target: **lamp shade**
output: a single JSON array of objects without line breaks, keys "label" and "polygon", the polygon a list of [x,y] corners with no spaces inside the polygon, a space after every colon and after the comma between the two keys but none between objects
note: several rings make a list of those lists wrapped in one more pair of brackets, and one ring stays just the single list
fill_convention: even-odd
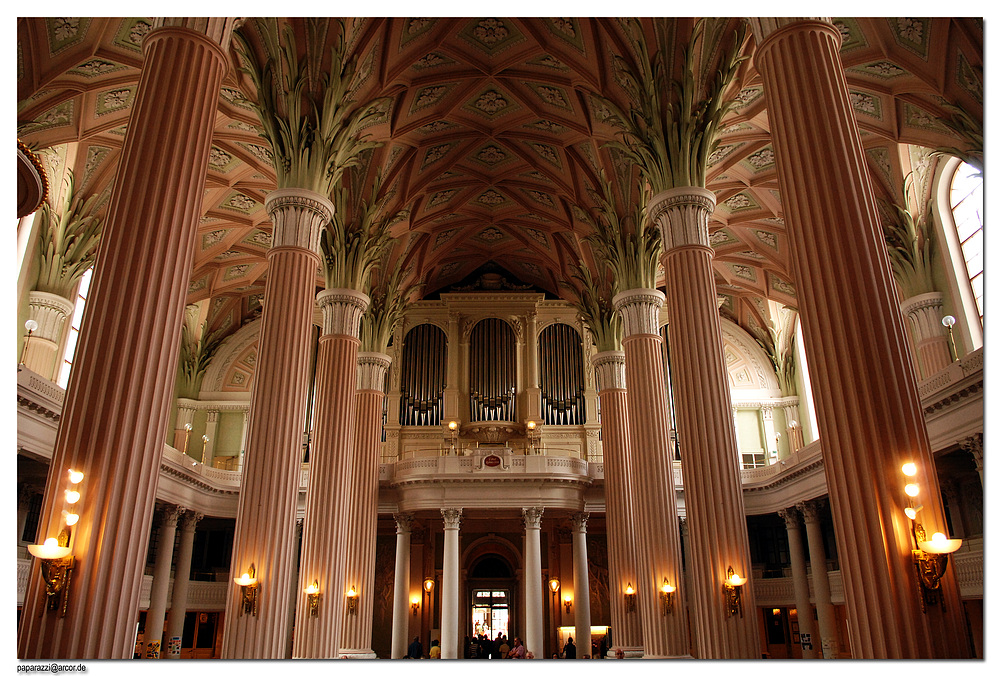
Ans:
[{"label": "lamp shade", "polygon": [[930,554],[949,554],[959,549],[962,543],[962,539],[950,539],[942,533],[935,531],[930,540],[919,541],[919,548],[923,551]]}]

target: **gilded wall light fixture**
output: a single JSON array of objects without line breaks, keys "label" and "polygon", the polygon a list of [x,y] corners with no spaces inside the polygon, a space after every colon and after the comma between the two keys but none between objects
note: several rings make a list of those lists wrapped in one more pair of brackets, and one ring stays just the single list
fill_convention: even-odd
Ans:
[{"label": "gilded wall light fixture", "polygon": [[38,329],[38,323],[33,319],[29,319],[25,321],[25,326],[27,333],[23,345],[22,354],[19,362],[19,366],[23,366],[28,345],[34,331]]},{"label": "gilded wall light fixture", "polygon": [[192,425],[189,421],[189,423],[185,423],[184,428],[185,432],[184,445],[183,451],[186,455],[187,451],[190,434],[192,430]]},{"label": "gilded wall light fixture", "polygon": [[256,617],[257,613],[258,589],[259,580],[256,576],[255,564],[251,563],[247,571],[240,578],[234,578],[234,582],[242,588],[242,595],[240,607],[240,615],[248,613]]},{"label": "gilded wall light fixture", "polygon": [[535,450],[534,450],[537,431],[536,432],[537,424],[534,420],[528,420],[526,423],[526,434],[529,444],[529,453],[534,454]]},{"label": "gilded wall light fixture", "polygon": [[572,597],[567,595],[563,596],[563,604],[565,608],[566,613],[570,613],[572,608]]},{"label": "gilded wall light fixture", "polygon": [[81,496],[79,488],[84,476],[82,472],[68,469],[70,489],[65,490],[65,499],[69,508],[62,511],[65,526],[55,538],[46,538],[42,545],[30,544],[27,548],[30,554],[39,559],[47,598],[47,610],[54,610],[61,607],[61,616],[65,616],[68,607],[69,591],[75,559],[71,554],[72,527],[78,522],[79,516],[72,506],[79,502]]},{"label": "gilded wall light fixture", "polygon": [[420,604],[420,598],[416,596],[411,597],[411,608],[414,616],[418,615],[418,611]]},{"label": "gilded wall light fixture", "polygon": [[[925,529],[916,519],[923,506],[914,504],[913,500],[919,493],[919,485],[910,481],[904,487],[904,491],[908,497],[908,505],[903,511],[911,523],[911,533],[917,548],[911,550],[921,592],[920,599],[922,612],[926,613],[928,605],[935,605],[940,601],[944,609],[940,581],[947,569],[949,555],[961,547],[962,540],[948,538],[943,532],[934,532],[928,540]],[[907,462],[900,469],[907,478],[916,476],[917,470],[915,463]]]},{"label": "gilded wall light fixture", "polygon": [[352,585],[351,589],[346,592],[347,606],[347,614],[353,615],[357,613],[358,601],[358,594],[354,585]]},{"label": "gilded wall light fixture", "polygon": [[307,587],[304,591],[307,595],[308,599],[308,605],[309,615],[313,617],[318,616],[318,606],[321,594],[319,590],[318,580],[314,579],[313,583]]},{"label": "gilded wall light fixture", "polygon": [[207,444],[210,439],[206,434],[202,436],[203,445],[201,457],[201,463],[204,464],[205,462],[206,456]]},{"label": "gilded wall light fixture", "polygon": [[456,449],[459,424],[457,420],[453,420],[448,423],[448,428],[450,432],[450,455],[456,455],[457,453]]},{"label": "gilded wall light fixture", "polygon": [[635,601],[636,591],[629,581],[624,592],[625,608],[626,612],[635,612],[636,608],[636,599]]},{"label": "gilded wall light fixture", "polygon": [[734,572],[730,565],[727,571],[723,587],[726,600],[726,606],[730,616],[734,615],[738,612],[742,618],[743,614],[741,587],[747,582],[747,578],[742,578]]},{"label": "gilded wall light fixture", "polygon": [[667,578],[665,577],[659,591],[659,595],[661,604],[661,614],[664,615],[672,613],[674,593],[676,590],[675,586],[670,585]]},{"label": "gilded wall light fixture", "polygon": [[955,325],[956,321],[955,317],[951,315],[947,315],[942,318],[942,325],[948,330],[949,346],[950,354],[953,361],[958,361],[957,347],[954,340],[953,331],[953,326]]},{"label": "gilded wall light fixture", "polygon": [[434,580],[431,578],[427,578],[424,580],[423,587],[424,591],[429,594],[431,593],[434,587]]}]

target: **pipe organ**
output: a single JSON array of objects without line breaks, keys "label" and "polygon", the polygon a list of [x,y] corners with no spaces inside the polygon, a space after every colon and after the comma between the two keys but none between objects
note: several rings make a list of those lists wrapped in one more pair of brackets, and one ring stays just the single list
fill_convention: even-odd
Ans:
[{"label": "pipe organ", "polygon": [[436,426],[441,424],[444,391],[446,386],[447,360],[446,335],[436,325],[424,323],[415,327],[408,332],[404,340],[401,376],[400,424],[412,426]]},{"label": "pipe organ", "polygon": [[515,421],[516,369],[515,336],[511,327],[505,321],[495,318],[487,318],[477,323],[471,332],[469,350],[470,413],[472,422],[491,421]]},{"label": "pipe organ", "polygon": [[546,425],[578,425],[586,422],[584,395],[585,385],[584,381],[582,339],[577,331],[569,325],[556,323],[547,327],[541,332],[538,343],[542,413]]}]

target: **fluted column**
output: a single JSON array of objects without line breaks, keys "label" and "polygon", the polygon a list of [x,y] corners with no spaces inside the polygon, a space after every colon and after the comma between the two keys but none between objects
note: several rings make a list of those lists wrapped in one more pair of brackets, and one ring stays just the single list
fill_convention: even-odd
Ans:
[{"label": "fluted column", "polygon": [[682,608],[687,591],[678,583],[682,571],[671,445],[669,441],[669,420],[663,374],[662,340],[659,334],[659,312],[665,296],[655,289],[634,289],[617,294],[613,299],[614,307],[623,317],[628,432],[632,457],[630,463],[637,577],[633,580],[642,629],[644,658],[689,656],[687,621],[683,613],[662,614],[657,593],[665,577],[677,587],[675,602]]},{"label": "fluted column", "polygon": [[405,514],[394,515],[397,528],[394,582],[391,651],[390,655],[391,659],[401,659],[406,656],[408,645],[408,622],[410,575],[410,544],[413,515]]},{"label": "fluted column", "polygon": [[37,322],[38,328],[33,332],[25,350],[23,363],[29,369],[43,377],[53,381],[57,379],[61,362],[59,350],[62,345],[63,331],[68,324],[67,320],[72,316],[75,306],[74,301],[52,293],[37,291],[33,291],[28,294],[29,318]]},{"label": "fluted column", "polygon": [[663,260],[671,321],[670,332],[678,431],[683,441],[683,464],[686,514],[688,519],[690,548],[687,563],[693,587],[689,596],[696,656],[700,658],[754,658],[760,656],[758,622],[751,579],[742,588],[743,613],[730,614],[721,599],[723,582],[730,567],[742,577],[751,578],[751,565],[739,467],[739,458],[725,361],[712,260],[715,254],[708,241],[708,219],[715,207],[715,194],[703,188],[683,187],[665,191],[652,198],[647,209],[651,219],[659,225],[664,243]]},{"label": "fluted column", "polygon": [[[363,293],[346,289],[329,289],[316,296],[323,315],[323,328],[317,356],[314,439],[310,457],[310,476],[307,491],[300,567],[303,589],[297,590],[299,598],[293,654],[295,658],[323,659],[336,657],[342,640],[342,629],[348,619],[344,595],[352,588],[346,578],[345,548],[348,542],[348,527],[352,504],[363,497],[355,492],[354,449],[356,394],[360,319],[369,303],[369,298]],[[317,616],[310,615],[304,587],[316,580],[323,596]]]},{"label": "fluted column", "polygon": [[100,244],[96,267],[87,306],[87,323],[80,337],[54,446],[40,519],[39,537],[55,537],[62,528],[63,490],[68,469],[85,472],[85,494],[73,535],[74,570],[70,603],[66,615],[45,611],[46,596],[38,564],[31,565],[16,651],[20,659],[103,659],[132,657],[139,595],[180,347],[180,329],[187,295],[217,106],[233,19],[189,19],[196,31],[181,26],[161,28],[164,22],[184,23],[184,19],[159,19],[143,41],[143,61]]},{"label": "fluted column", "polygon": [[191,442],[190,436],[196,411],[193,407],[181,404],[180,402],[190,400],[178,400],[176,417],[173,438],[173,447],[182,452],[186,453]]},{"label": "fluted column", "polygon": [[161,521],[157,539],[157,548],[149,606],[146,617],[144,639],[141,656],[148,659],[158,659],[161,653],[163,632],[175,538],[178,519],[185,509],[176,505],[165,505],[161,512]]},{"label": "fluted column", "polygon": [[591,646],[591,617],[588,558],[587,550],[586,531],[589,513],[581,512],[571,515],[573,547],[573,580],[575,596],[574,603],[575,629],[578,646]]},{"label": "fluted column", "polygon": [[541,520],[544,508],[540,507],[521,508],[525,527],[524,564],[524,582],[525,628],[524,644],[526,651],[532,651],[539,660],[543,658],[544,631],[543,626],[543,609],[544,599],[542,587],[540,529]]},{"label": "fluted column", "polygon": [[[251,396],[251,411],[234,539],[231,578],[238,578],[253,564],[259,581],[257,614],[241,613],[241,588],[229,584],[221,654],[224,659],[283,659],[291,605],[296,581],[295,556],[295,513],[301,464],[301,445],[308,398],[316,275],[320,263],[319,235],[333,214],[333,204],[325,197],[307,190],[281,189],[269,192],[265,203],[274,226],[270,251],[256,373]],[[328,616],[341,591],[322,587],[324,607],[319,617]],[[313,464],[309,486],[316,482]],[[323,621],[312,617],[312,624]]]},{"label": "fluted column", "polygon": [[203,438],[203,453],[198,456],[201,462],[210,467],[214,466],[215,448],[218,425],[219,411],[215,409],[207,410],[206,430],[204,435],[207,439]]},{"label": "fluted column", "polygon": [[813,592],[817,607],[819,642],[823,657],[827,659],[836,659],[839,652],[837,623],[830,593],[829,575],[826,564],[826,556],[820,519],[821,503],[813,501],[798,504],[797,508],[801,512],[806,529],[809,554],[812,572]]},{"label": "fluted column", "polygon": [[603,456],[604,461],[610,604],[613,645],[611,651],[623,650],[627,657],[641,657],[643,652],[641,623],[639,613],[627,611],[624,600],[625,586],[638,580],[635,562],[634,521],[630,486],[631,466],[631,454],[628,432],[625,374],[625,353],[621,351],[606,351],[596,354],[592,359],[600,401]]},{"label": "fluted column", "polygon": [[374,588],[379,466],[385,379],[391,360],[385,353],[363,352],[357,356],[357,380],[353,480],[349,497],[349,524],[344,548],[346,579],[344,585],[348,589],[355,586],[359,594],[357,614],[346,615],[341,635],[341,656],[375,658],[371,645],[371,638],[375,593]]},{"label": "fluted column", "polygon": [[462,508],[443,508],[441,511],[444,523],[444,542],[441,599],[441,659],[457,659],[459,655],[459,535],[459,529],[462,516]]},{"label": "fluted column", "polygon": [[170,659],[180,659],[180,645],[183,633],[184,621],[187,609],[187,600],[195,531],[198,522],[202,520],[205,515],[192,511],[186,511],[180,518],[180,533],[174,570],[173,585],[171,596],[170,611],[167,622],[166,633],[168,643],[166,657]]},{"label": "fluted column", "polygon": [[932,292],[909,297],[900,304],[902,312],[908,318],[920,368],[919,379],[927,379],[953,362],[946,331],[941,322],[943,315],[943,294],[939,292]]},{"label": "fluted column", "polygon": [[809,648],[802,644],[802,650],[803,658],[810,659],[818,657],[816,647],[819,638],[815,631],[813,614],[810,599],[809,589],[800,524],[800,514],[793,508],[778,510],[778,515],[782,517],[785,523],[788,538],[790,561],[792,570],[794,594],[800,635],[809,635],[812,642]]},{"label": "fluted column", "polygon": [[923,507],[919,519],[926,532],[948,531],[907,338],[884,242],[864,149],[840,57],[841,33],[828,20],[752,19],[757,43],[755,62],[763,80],[804,335],[829,486],[829,493],[843,576],[852,654],[858,658],[955,658],[971,656],[961,612],[957,581],[951,566],[941,582],[942,602],[922,613],[909,519],[902,512],[907,505],[901,464],[916,463]]}]

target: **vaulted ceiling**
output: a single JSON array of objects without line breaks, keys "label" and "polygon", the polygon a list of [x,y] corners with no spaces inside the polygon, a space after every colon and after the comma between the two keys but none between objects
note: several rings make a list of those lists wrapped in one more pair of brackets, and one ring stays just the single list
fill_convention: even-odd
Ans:
[{"label": "vaulted ceiling", "polygon": [[[360,175],[368,184],[381,169],[390,209],[403,211],[392,232],[411,278],[425,282],[424,295],[447,289],[486,263],[498,265],[523,282],[559,295],[572,263],[595,264],[585,237],[591,230],[587,216],[603,171],[624,200],[634,200],[640,183],[635,168],[605,144],[616,132],[604,123],[589,92],[597,92],[627,107],[613,57],[632,58],[633,37],[652,43],[652,20],[599,18],[366,18],[346,20],[348,48],[358,59],[356,101],[390,96],[392,105],[364,132],[384,144],[367,156]],[[957,140],[939,120],[950,117],[943,103],[957,104],[982,119],[983,22],[969,19],[839,18],[834,20],[843,35],[841,54],[877,194],[898,202],[906,169],[899,144],[933,147],[955,145]],[[18,20],[18,137],[35,149],[53,148],[50,160],[73,167],[78,187],[90,193],[106,192],[113,181],[142,64],[141,38],[153,26],[150,19],[47,18]],[[709,185],[719,203],[710,225],[722,312],[755,334],[770,323],[768,301],[795,308],[797,301],[762,82],[753,65],[753,37],[744,48],[749,55],[731,92],[737,101],[724,123],[719,146],[709,159]],[[269,150],[248,101],[256,96],[247,78],[233,67],[221,90],[188,301],[208,301],[210,328],[237,327],[260,306],[271,227],[262,202],[275,183]],[[697,57],[709,65],[732,35],[738,19],[715,22]],[[690,19],[670,19],[665,32],[677,63],[695,22]],[[301,34],[302,20],[290,20]]]}]

